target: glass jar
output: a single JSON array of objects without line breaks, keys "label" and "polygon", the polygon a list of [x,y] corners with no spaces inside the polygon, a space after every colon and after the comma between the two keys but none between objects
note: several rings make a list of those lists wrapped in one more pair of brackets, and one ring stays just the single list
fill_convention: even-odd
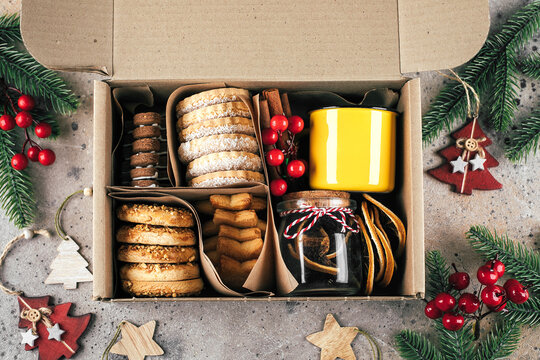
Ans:
[{"label": "glass jar", "polygon": [[295,296],[328,295],[351,296],[359,293],[362,289],[363,252],[359,234],[359,227],[354,217],[356,202],[349,198],[349,194],[345,192],[333,191],[306,191],[286,195],[285,200],[278,204],[277,209],[281,219],[279,231],[280,250],[286,266],[298,282],[298,286],[288,295]]}]

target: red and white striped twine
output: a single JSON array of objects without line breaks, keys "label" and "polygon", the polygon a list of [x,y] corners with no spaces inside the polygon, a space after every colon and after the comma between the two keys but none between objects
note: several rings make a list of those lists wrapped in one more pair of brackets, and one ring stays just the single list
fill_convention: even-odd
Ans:
[{"label": "red and white striped twine", "polygon": [[[352,209],[345,207],[339,207],[323,208],[310,206],[308,207],[290,210],[281,212],[280,216],[284,216],[296,213],[307,213],[306,215],[299,218],[290,223],[285,229],[283,236],[287,239],[294,239],[305,232],[310,230],[317,222],[322,217],[327,215],[343,226],[342,232],[348,230],[354,233],[358,233],[360,229]],[[291,235],[289,232],[294,226],[312,217],[312,219],[308,226],[305,227],[298,232]],[[353,228],[347,224],[346,218],[347,216],[352,217],[356,228]]]}]

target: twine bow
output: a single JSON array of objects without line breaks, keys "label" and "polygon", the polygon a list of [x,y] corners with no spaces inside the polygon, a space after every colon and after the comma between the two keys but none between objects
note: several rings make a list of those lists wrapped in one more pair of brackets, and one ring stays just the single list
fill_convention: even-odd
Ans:
[{"label": "twine bow", "polygon": [[[328,216],[342,225],[342,232],[348,230],[354,233],[358,233],[360,229],[359,225],[355,217],[352,209],[344,207],[323,208],[310,206],[298,209],[295,209],[281,212],[280,216],[284,216],[296,213],[307,213],[307,214],[293,221],[286,227],[283,235],[287,239],[294,239],[305,232],[310,230],[322,216]],[[312,218],[311,222],[305,227],[293,234],[288,233],[295,225],[311,218]],[[347,224],[347,216],[353,219],[356,228],[353,228]],[[333,214],[337,212],[337,216]]]},{"label": "twine bow", "polygon": [[52,314],[52,310],[47,307],[42,307],[38,309],[28,308],[21,311],[20,317],[32,323],[32,332],[37,335],[37,324],[39,321],[43,321],[47,328],[54,326],[48,317]]},{"label": "twine bow", "polygon": [[[482,146],[478,144],[487,140],[487,138],[486,137],[476,138],[478,139],[473,138],[471,133],[471,137],[467,138],[463,137],[456,140],[456,145],[457,147],[465,150],[471,152],[478,152],[479,156],[483,158],[485,158],[485,152]],[[476,124],[476,117],[474,120]]]}]

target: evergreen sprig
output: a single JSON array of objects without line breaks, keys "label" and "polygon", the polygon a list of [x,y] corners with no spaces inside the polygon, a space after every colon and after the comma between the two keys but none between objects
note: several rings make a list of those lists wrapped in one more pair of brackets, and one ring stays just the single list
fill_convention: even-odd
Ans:
[{"label": "evergreen sprig", "polygon": [[403,358],[411,360],[444,360],[444,357],[441,353],[425,336],[410,330],[402,330],[395,338],[397,344],[396,348]]},{"label": "evergreen sprig", "polygon": [[[516,96],[515,88],[517,68],[515,64],[517,51],[540,29],[540,1],[535,1],[518,10],[503,26],[499,32],[490,36],[479,52],[459,73],[460,77],[475,88],[482,98],[487,95],[494,107],[491,125],[498,130],[505,130],[511,122],[511,116],[514,112]],[[446,128],[450,131],[457,118],[464,119],[466,114],[466,101],[464,89],[460,82],[452,81],[447,85],[433,101],[429,110],[423,117],[422,137],[424,142],[428,143],[437,138],[442,130]],[[504,75],[508,76],[505,80],[501,81]]]},{"label": "evergreen sprig", "polygon": [[501,313],[508,321],[527,325],[534,326],[540,325],[540,299],[534,296],[530,296],[526,302],[522,304],[515,304],[511,302],[508,302],[504,312]]},{"label": "evergreen sprig", "polygon": [[20,17],[16,14],[5,14],[0,16],[0,41],[7,43],[13,43],[11,42],[21,41],[20,26]]},{"label": "evergreen sprig", "polygon": [[496,232],[493,235],[485,226],[473,226],[467,233],[467,237],[473,249],[479,253],[484,259],[493,259],[496,257],[506,265],[506,272],[525,285],[529,286],[529,291],[540,292],[540,254],[527,248],[521,244],[513,241],[506,235],[499,236]]},{"label": "evergreen sprig", "polygon": [[471,325],[467,324],[457,331],[451,331],[444,328],[441,320],[437,320],[435,324],[436,330],[439,335],[440,349],[446,360],[471,360],[474,353],[473,343],[474,345],[474,336]]},{"label": "evergreen sprig", "polygon": [[540,109],[537,109],[532,112],[529,118],[523,121],[520,125],[520,127],[513,131],[506,144],[505,145],[505,151],[506,155],[511,161],[516,162],[522,161],[527,159],[528,154],[533,153],[535,155],[540,145]]},{"label": "evergreen sprig", "polygon": [[428,272],[428,286],[427,293],[429,298],[435,298],[440,292],[448,292],[452,295],[455,296],[457,292],[453,289],[449,289],[448,279],[451,270],[446,261],[439,251],[428,251],[425,262]]},{"label": "evergreen sprig", "polygon": [[514,322],[509,321],[505,321],[500,324],[496,324],[493,330],[489,333],[484,341],[478,346],[474,359],[477,360],[493,360],[506,357],[512,354],[517,348],[519,344],[521,333],[519,325]]},{"label": "evergreen sprig", "polygon": [[527,57],[520,62],[519,66],[522,73],[527,76],[536,80],[540,80],[540,53],[532,53]]}]

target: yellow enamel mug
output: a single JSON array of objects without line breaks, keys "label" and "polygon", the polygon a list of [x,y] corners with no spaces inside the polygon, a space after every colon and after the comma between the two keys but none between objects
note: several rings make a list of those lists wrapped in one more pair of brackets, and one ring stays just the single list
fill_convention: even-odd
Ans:
[{"label": "yellow enamel mug", "polygon": [[389,192],[394,189],[395,179],[395,166],[396,112],[377,108],[345,107],[335,107],[315,110],[310,113],[310,150],[309,177],[311,189],[323,189],[370,192]]}]

